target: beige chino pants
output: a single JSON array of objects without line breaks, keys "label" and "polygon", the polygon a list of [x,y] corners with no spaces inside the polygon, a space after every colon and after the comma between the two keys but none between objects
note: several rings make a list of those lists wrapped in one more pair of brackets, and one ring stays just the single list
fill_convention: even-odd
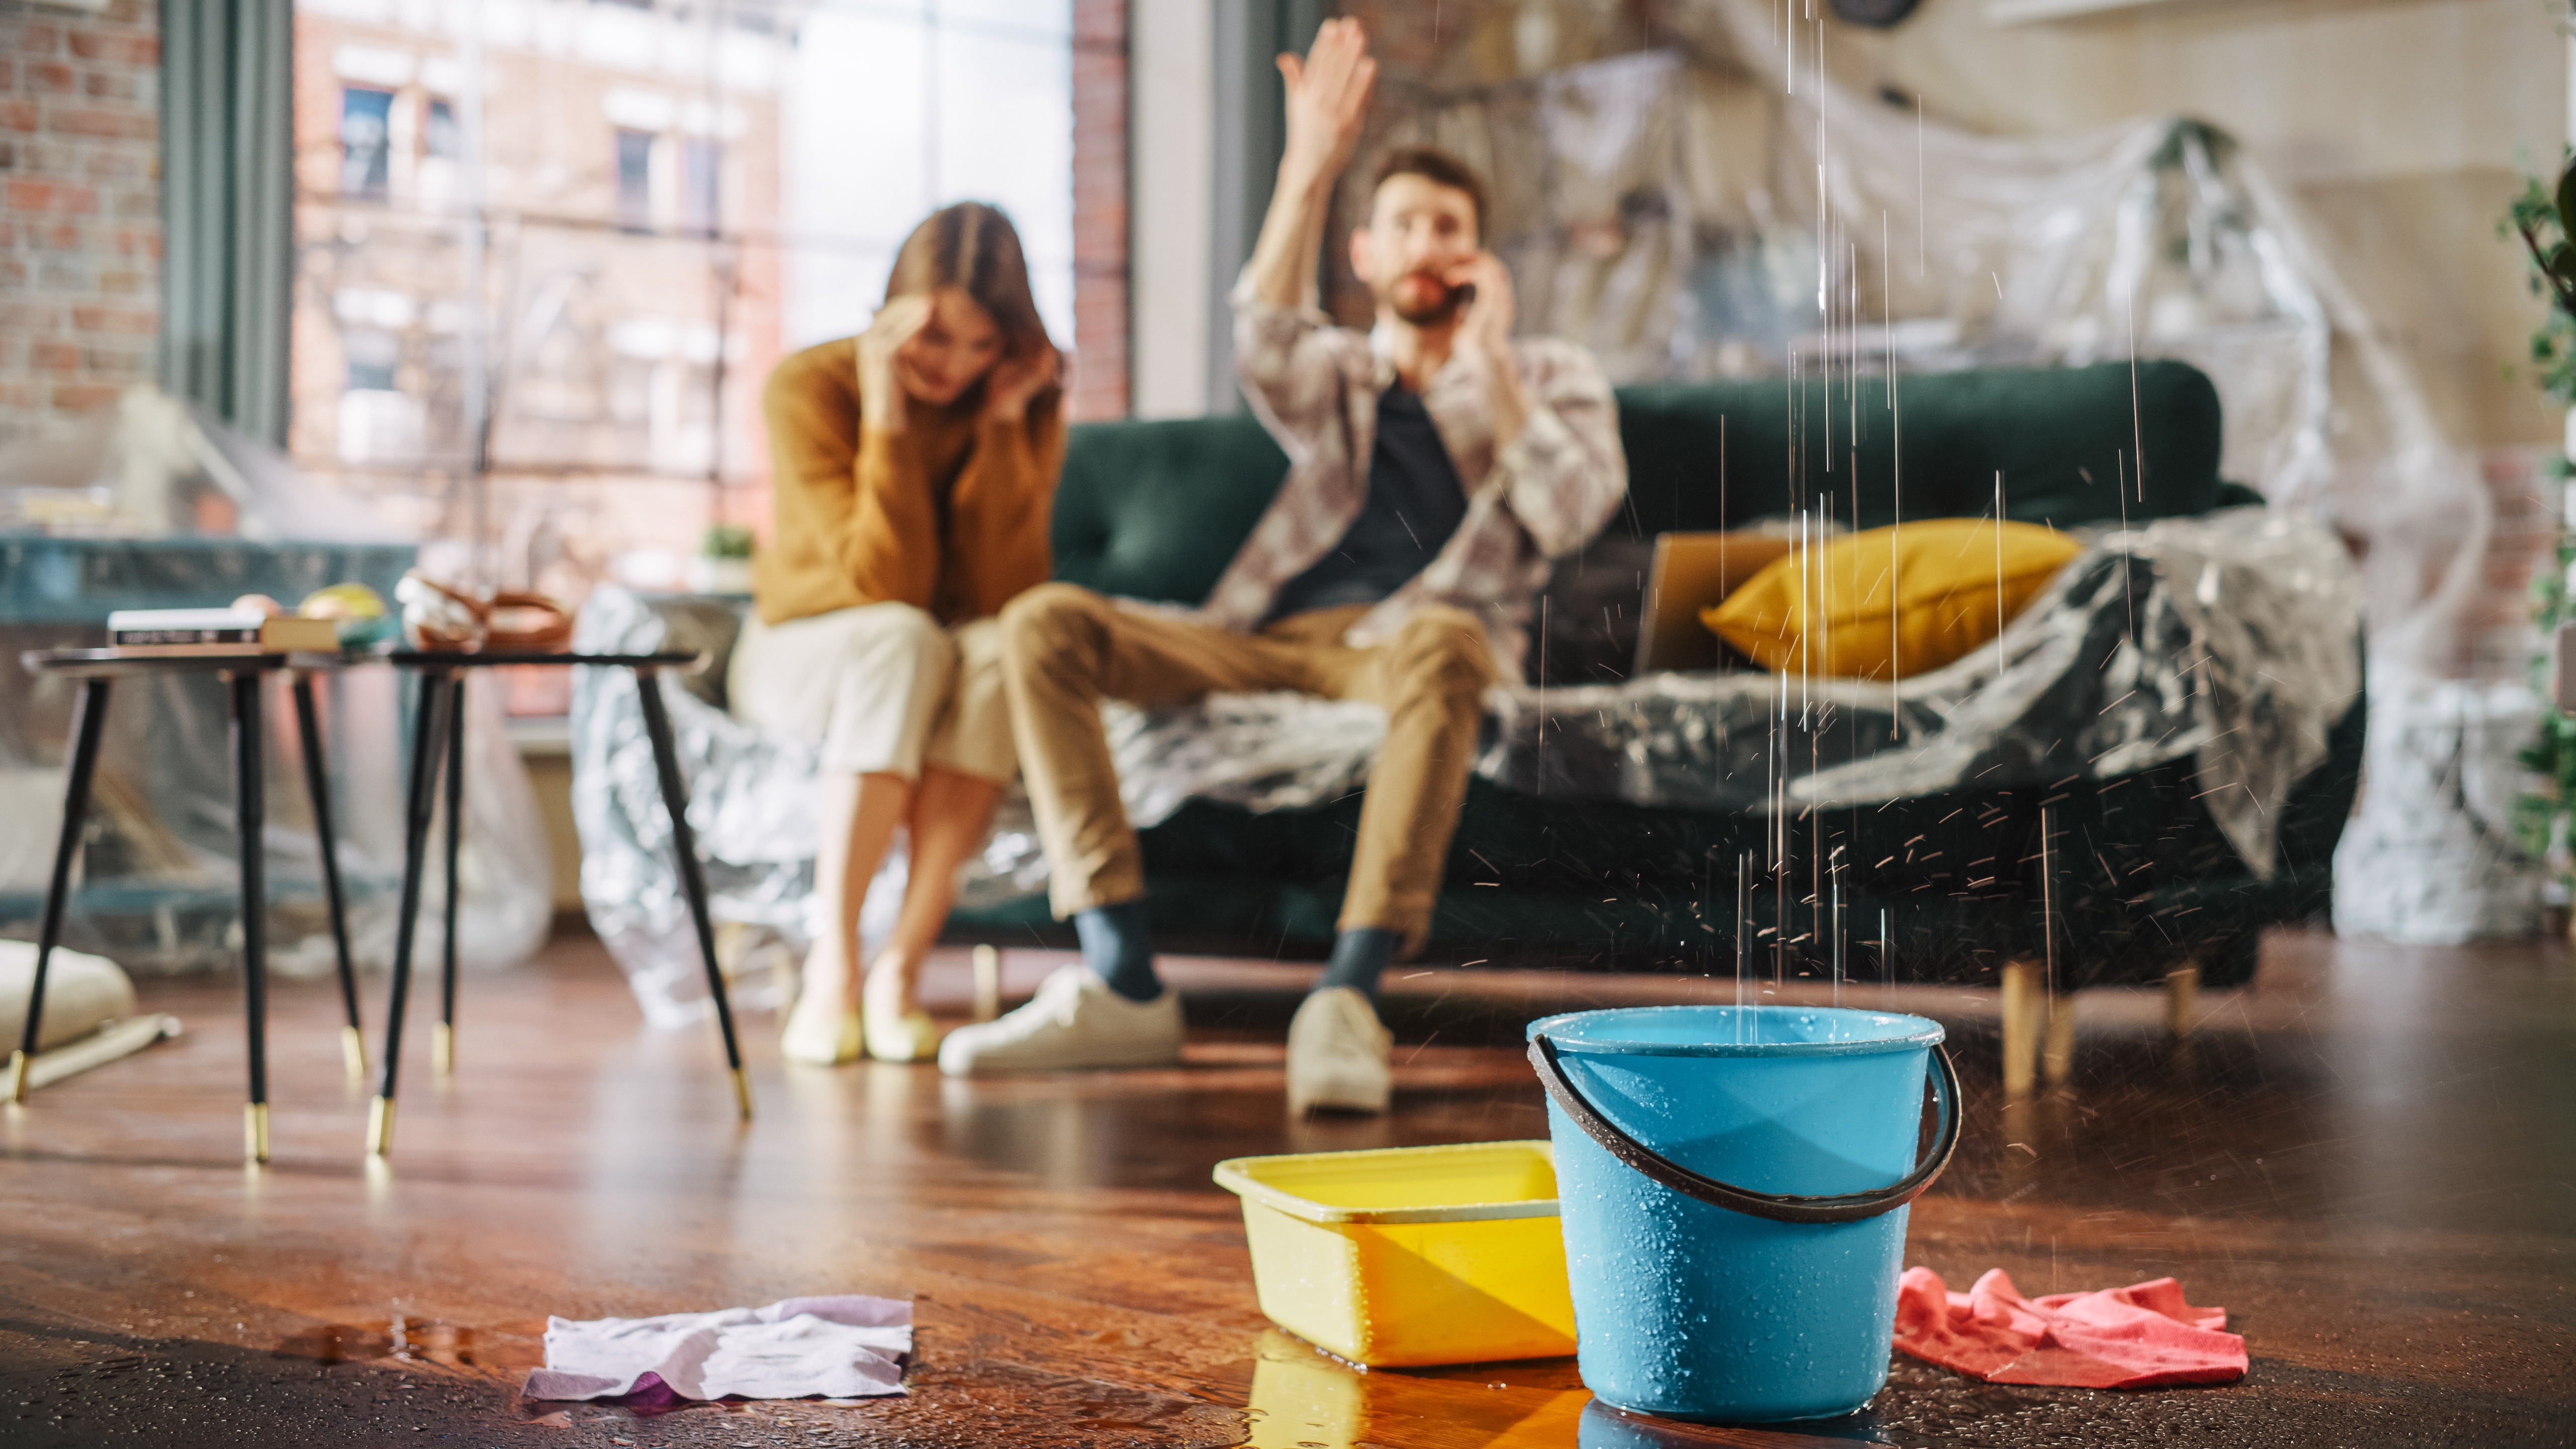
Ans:
[{"label": "beige chino pants", "polygon": [[1022,769],[1051,868],[1053,909],[1059,917],[1140,898],[1144,889],[1137,836],[1125,815],[1099,704],[1104,697],[1144,706],[1178,704],[1212,692],[1288,691],[1379,704],[1390,716],[1364,799],[1355,856],[1339,926],[1396,930],[1409,954],[1425,940],[1471,766],[1484,695],[1496,674],[1481,624],[1463,610],[1434,606],[1415,614],[1389,643],[1362,649],[1337,642],[1366,606],[1296,614],[1252,636],[1125,609],[1074,585],[1049,583],[1020,595],[1000,614],[1003,680]]}]

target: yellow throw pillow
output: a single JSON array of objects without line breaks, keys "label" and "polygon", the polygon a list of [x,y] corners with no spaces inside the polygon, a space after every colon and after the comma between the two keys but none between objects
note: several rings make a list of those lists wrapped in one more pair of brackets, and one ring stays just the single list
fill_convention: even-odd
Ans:
[{"label": "yellow throw pillow", "polygon": [[1738,650],[1774,671],[1859,678],[1886,678],[1892,663],[1902,677],[1912,677],[1945,666],[1993,640],[2082,547],[2052,528],[2007,521],[1998,532],[1991,520],[1947,517],[1844,536],[1776,560],[1720,603],[1701,611],[1704,624]]}]

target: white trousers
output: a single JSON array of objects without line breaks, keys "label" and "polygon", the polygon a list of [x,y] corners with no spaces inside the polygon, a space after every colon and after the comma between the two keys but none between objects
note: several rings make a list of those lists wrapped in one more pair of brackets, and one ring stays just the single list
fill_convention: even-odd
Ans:
[{"label": "white trousers", "polygon": [[923,610],[901,603],[879,603],[768,625],[751,618],[733,652],[727,686],[735,715],[762,728],[820,744],[824,768],[841,774],[891,773],[917,782],[924,763],[998,782],[1013,779],[1018,769],[1001,675],[1002,661],[998,621],[985,618],[947,630]]}]

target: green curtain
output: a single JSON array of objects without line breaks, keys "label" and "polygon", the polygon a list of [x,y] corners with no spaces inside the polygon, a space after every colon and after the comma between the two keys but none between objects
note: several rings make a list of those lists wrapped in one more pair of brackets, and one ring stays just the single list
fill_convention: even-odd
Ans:
[{"label": "green curtain", "polygon": [[162,0],[162,168],[165,239],[162,340],[163,382],[171,392],[198,402],[243,433],[284,445],[288,410],[288,342],[292,271],[291,0]]}]

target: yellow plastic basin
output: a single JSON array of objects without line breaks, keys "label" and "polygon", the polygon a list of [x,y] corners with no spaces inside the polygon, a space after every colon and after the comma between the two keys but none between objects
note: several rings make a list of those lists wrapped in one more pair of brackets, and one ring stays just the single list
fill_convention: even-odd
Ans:
[{"label": "yellow plastic basin", "polygon": [[1241,1197],[1261,1309],[1281,1327],[1348,1361],[1378,1368],[1571,1355],[1575,1341],[1550,1144],[1539,1140],[1231,1159],[1216,1165],[1215,1181]]}]

